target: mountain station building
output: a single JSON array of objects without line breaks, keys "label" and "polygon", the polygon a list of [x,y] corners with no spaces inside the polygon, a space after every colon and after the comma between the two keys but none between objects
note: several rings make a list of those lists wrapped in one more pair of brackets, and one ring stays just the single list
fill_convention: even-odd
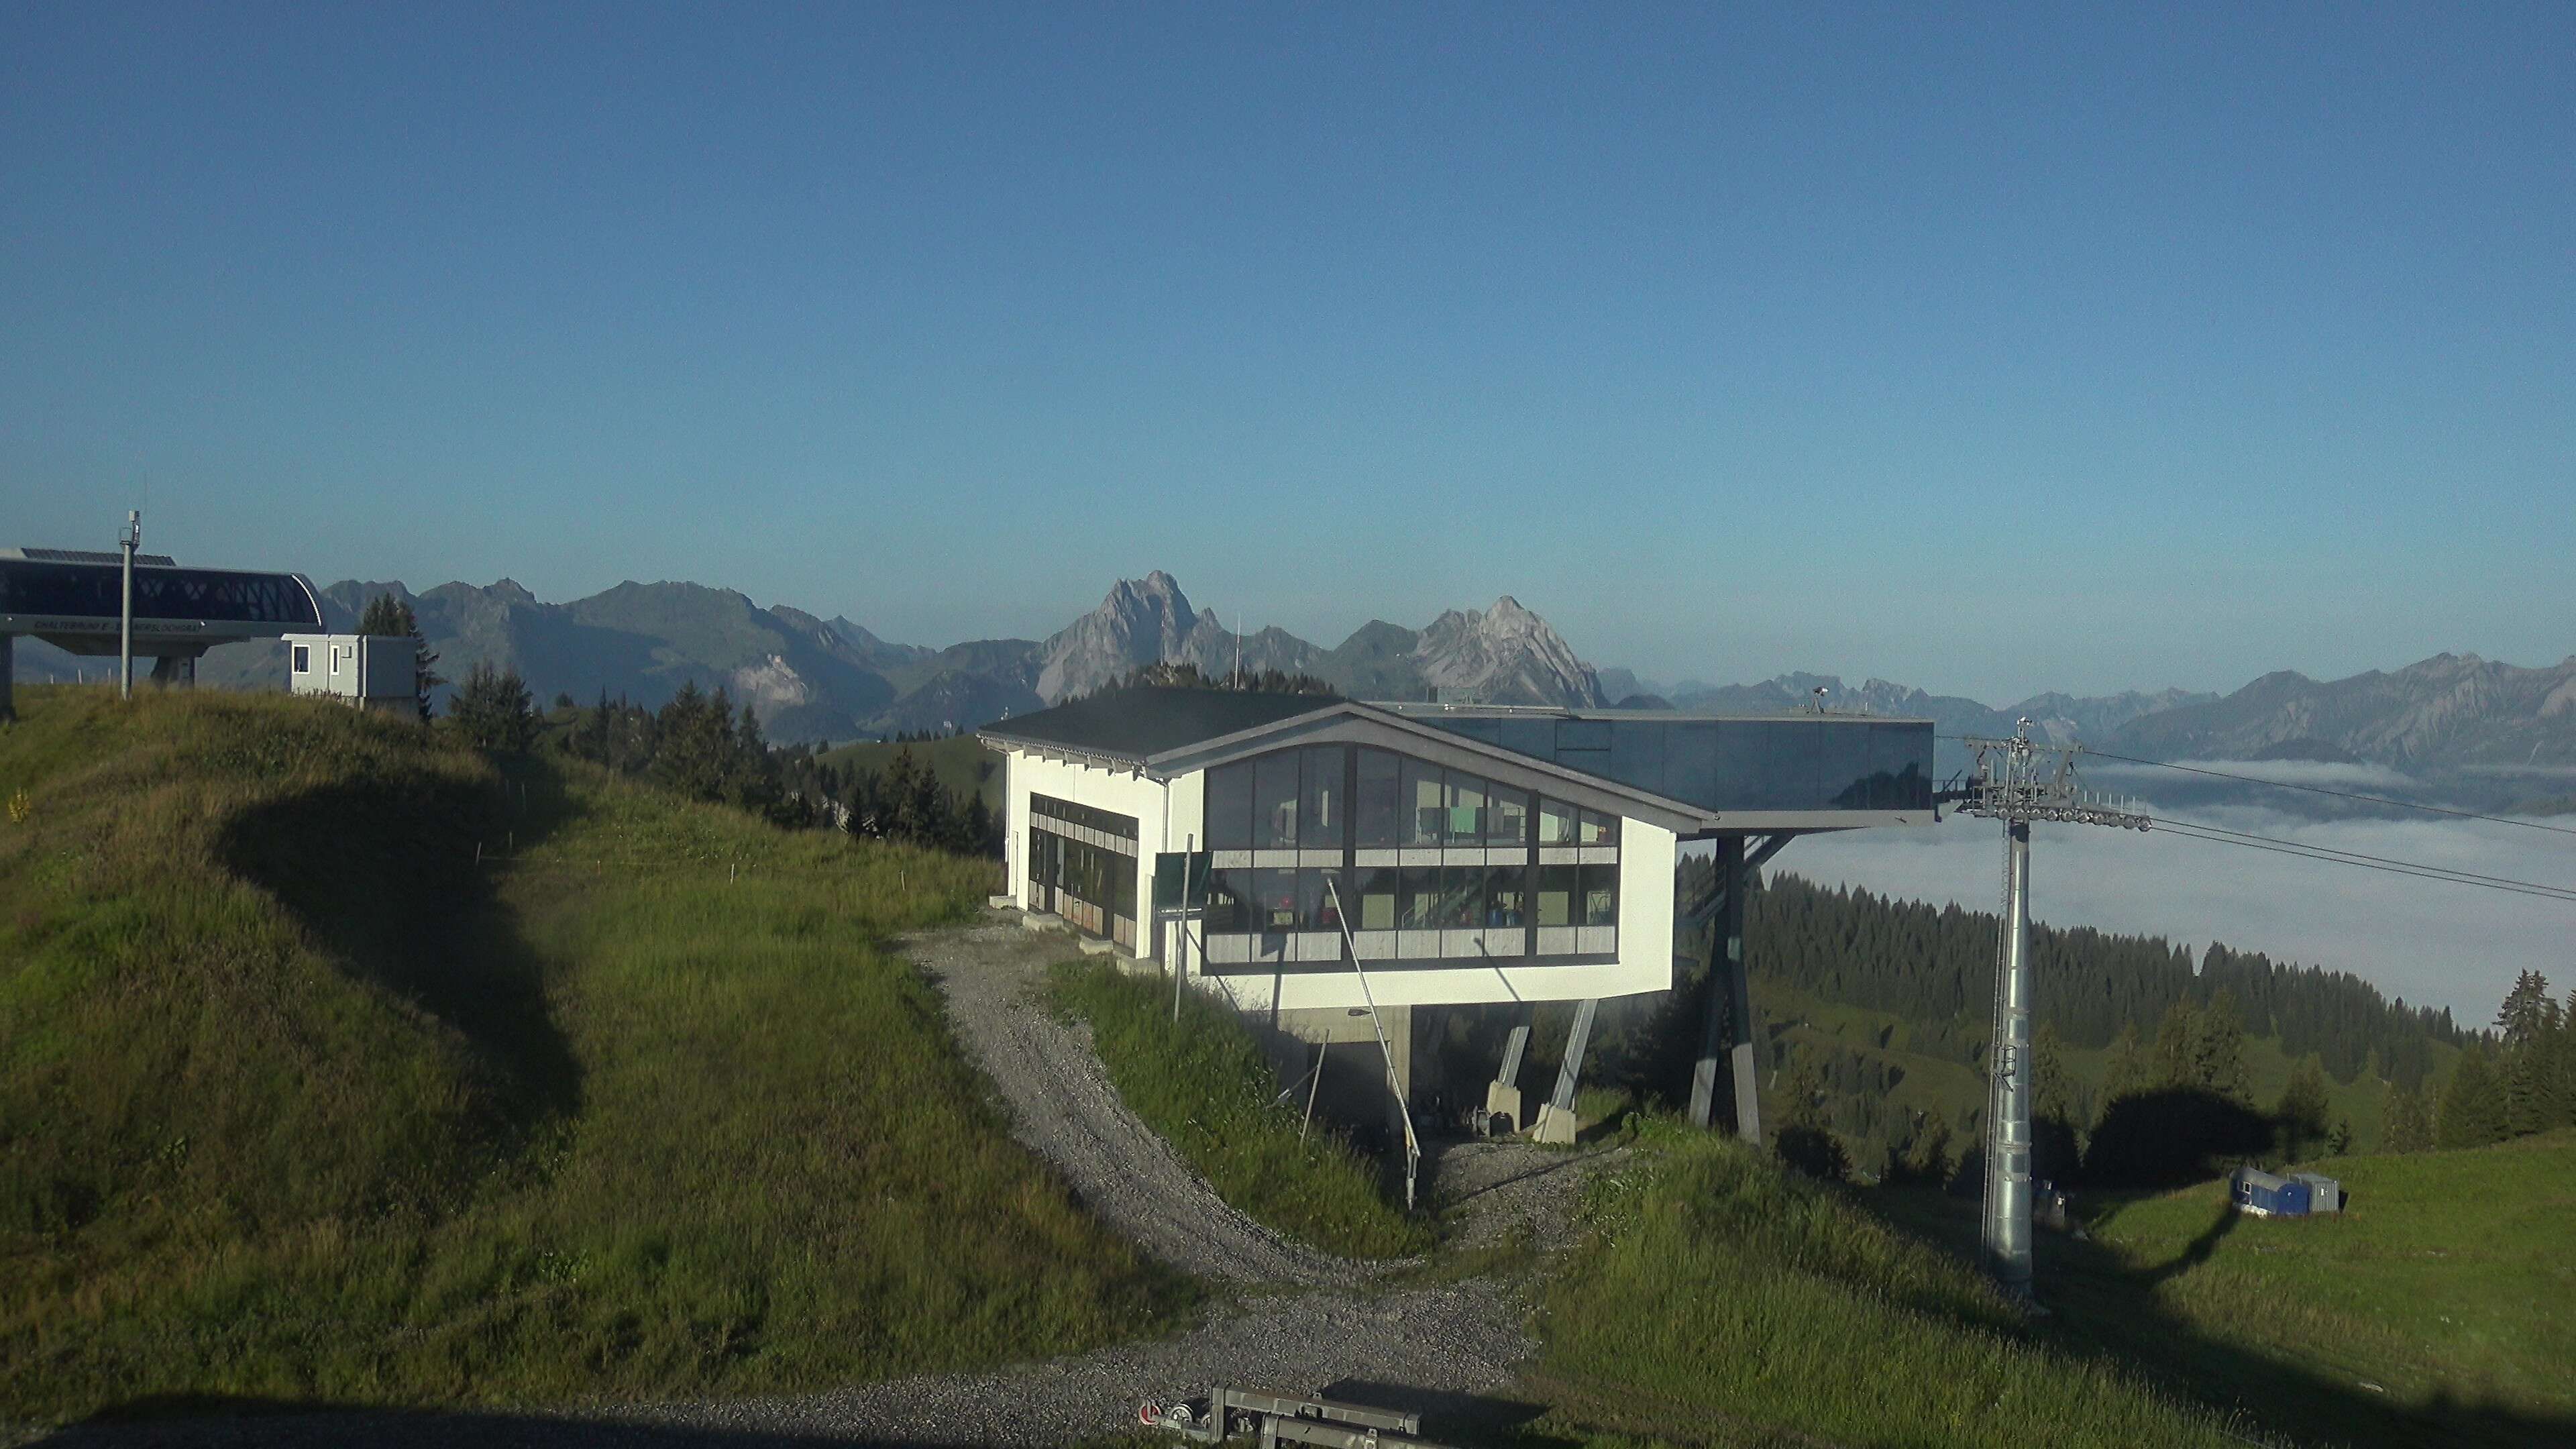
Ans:
[{"label": "mountain station building", "polygon": [[[1738,1022],[1744,1022],[1740,889],[1676,903],[1676,854],[1684,842],[1715,841],[1721,881],[1738,880],[1798,833],[1934,823],[1932,722],[1827,714],[1732,718],[1649,711],[1363,702],[1313,695],[1131,686],[986,726],[979,738],[1003,756],[1011,893],[1022,910],[1054,917],[1136,961],[1162,964],[1289,1036],[1316,1043],[1371,1038],[1370,1008],[1386,1021],[1391,1049],[1408,1057],[1411,1007],[1596,1001],[1671,988],[1677,916],[1716,917]],[[1739,1130],[1752,1130],[1750,1029],[1734,1042]],[[1714,1045],[1694,1084],[1693,1115],[1704,1124],[1715,1074]],[[1499,1077],[1515,1118],[1520,1028]],[[1591,1012],[1581,1007],[1569,1057],[1578,1061]],[[1560,1110],[1571,1111],[1571,1076],[1559,1081]]]}]

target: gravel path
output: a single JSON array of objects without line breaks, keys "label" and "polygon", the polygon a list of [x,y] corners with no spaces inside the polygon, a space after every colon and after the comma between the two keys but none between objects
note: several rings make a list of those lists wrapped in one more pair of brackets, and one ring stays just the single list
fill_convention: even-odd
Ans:
[{"label": "gravel path", "polygon": [[[1050,1446],[1129,1430],[1142,1397],[1200,1394],[1217,1382],[1314,1392],[1424,1412],[1426,1434],[1492,1431],[1536,1412],[1500,1396],[1536,1349],[1526,1331],[1531,1275],[1508,1273],[1431,1286],[1402,1283],[1402,1266],[1354,1263],[1284,1240],[1224,1204],[1164,1140],[1127,1114],[1103,1075],[1084,1029],[1056,1021],[1032,995],[1066,938],[1023,931],[1012,917],[990,916],[978,924],[900,942],[945,994],[957,1036],[1009,1105],[1016,1136],[1049,1161],[1102,1220],[1174,1265],[1237,1291],[1186,1333],[991,1371],[855,1384],[820,1394],[518,1413],[287,1412],[80,1426],[39,1441],[46,1445],[233,1449],[237,1446],[613,1446],[617,1449],[791,1445]],[[1518,1143],[1429,1143],[1429,1201],[1456,1215],[1455,1247],[1561,1246],[1573,1231],[1573,1208],[1583,1180],[1613,1154],[1552,1151]]]},{"label": "gravel path", "polygon": [[1070,955],[1073,942],[1060,932],[1030,933],[1009,917],[989,915],[975,926],[907,937],[897,945],[942,990],[960,1043],[1000,1090],[1019,1140],[1052,1163],[1091,1212],[1157,1257],[1194,1275],[1222,1283],[1352,1287],[1368,1274],[1362,1266],[1286,1240],[1225,1204],[1169,1143],[1126,1110],[1100,1066],[1087,1027],[1059,1021],[1038,998],[1047,966]]}]

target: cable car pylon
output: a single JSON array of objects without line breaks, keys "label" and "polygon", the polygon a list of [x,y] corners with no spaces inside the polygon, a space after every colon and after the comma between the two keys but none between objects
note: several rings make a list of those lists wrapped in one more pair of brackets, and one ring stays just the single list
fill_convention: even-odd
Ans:
[{"label": "cable car pylon", "polygon": [[2028,1299],[2032,1280],[2032,1144],[2031,975],[2028,938],[2031,823],[2045,821],[2148,830],[2152,819],[2129,803],[2082,790],[2074,770],[2080,747],[2035,745],[2028,736],[2032,721],[2025,716],[2010,739],[1966,737],[1976,762],[1964,789],[1951,795],[1961,814],[2001,820],[2005,826],[2003,902],[1988,1069],[1989,1081],[1981,1242],[1985,1262],[2007,1294]]}]

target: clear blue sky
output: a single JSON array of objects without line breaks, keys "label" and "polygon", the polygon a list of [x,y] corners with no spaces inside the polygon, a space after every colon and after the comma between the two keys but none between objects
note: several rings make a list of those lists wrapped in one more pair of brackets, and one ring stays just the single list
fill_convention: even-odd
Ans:
[{"label": "clear blue sky", "polygon": [[1054,629],[1121,575],[1168,567],[1197,600],[1330,643],[1374,613],[1407,624],[1508,591],[1556,621],[1594,661],[1726,680],[1803,666],[2006,699],[2043,687],[2233,686],[2276,666],[2336,675],[2450,648],[2543,664],[2576,648],[2576,5],[2521,6],[2028,7],[1926,19],[1918,8],[1558,6],[494,7],[7,6],[0,33],[0,541],[104,546],[137,500],[154,543],[192,559],[428,583],[510,576],[555,599],[640,577],[718,582],[922,642]]}]

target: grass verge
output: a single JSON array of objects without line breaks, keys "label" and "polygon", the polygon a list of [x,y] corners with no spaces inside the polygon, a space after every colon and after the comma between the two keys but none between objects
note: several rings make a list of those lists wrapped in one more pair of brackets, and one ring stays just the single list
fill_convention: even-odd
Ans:
[{"label": "grass verge", "polygon": [[1255,1039],[1229,1007],[1199,992],[1186,992],[1175,1024],[1171,991],[1152,979],[1124,975],[1105,962],[1067,962],[1053,968],[1051,988],[1055,1002],[1090,1025],[1098,1053],[1113,1085],[1141,1120],[1172,1142],[1226,1202],[1266,1225],[1327,1251],[1354,1257],[1398,1257],[1429,1247],[1431,1231],[1383,1198],[1376,1169],[1320,1124],[1301,1142],[1299,1112],[1277,1101],[1272,1074]]},{"label": "grass verge", "polygon": [[0,792],[25,799],[0,822],[0,1416],[55,1419],[152,1402],[480,1403],[768,1391],[1069,1352],[1168,1323],[1186,1290],[1086,1217],[1008,1134],[950,1041],[928,986],[876,946],[885,933],[964,918],[985,887],[982,863],[770,827],[584,768],[497,767],[398,721],[286,697],[153,693],[124,706],[99,689],[29,687],[0,738]]}]

